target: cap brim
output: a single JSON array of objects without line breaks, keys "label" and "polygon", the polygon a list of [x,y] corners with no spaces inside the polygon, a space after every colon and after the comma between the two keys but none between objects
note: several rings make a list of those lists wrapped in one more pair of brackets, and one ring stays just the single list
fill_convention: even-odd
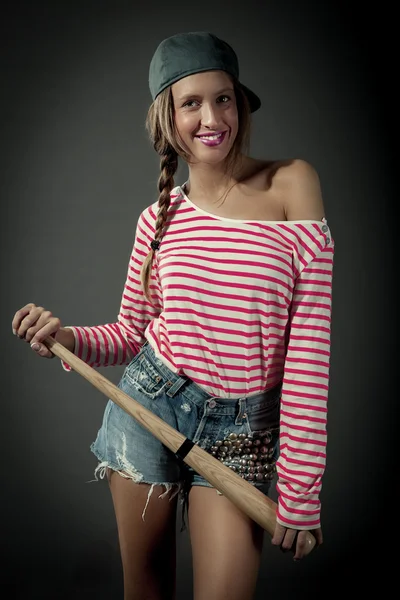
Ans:
[{"label": "cap brim", "polygon": [[261,101],[259,97],[246,86],[242,84],[240,84],[248,99],[250,107],[250,109],[252,113],[258,110],[261,106]]}]

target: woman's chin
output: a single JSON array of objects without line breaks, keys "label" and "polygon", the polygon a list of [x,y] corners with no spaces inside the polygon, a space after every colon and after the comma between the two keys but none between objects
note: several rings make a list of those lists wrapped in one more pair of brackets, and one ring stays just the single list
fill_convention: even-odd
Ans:
[{"label": "woman's chin", "polygon": [[201,152],[197,151],[196,153],[192,154],[192,164],[198,164],[217,165],[223,162],[227,158],[230,149],[218,149],[214,148],[211,150],[207,149]]}]

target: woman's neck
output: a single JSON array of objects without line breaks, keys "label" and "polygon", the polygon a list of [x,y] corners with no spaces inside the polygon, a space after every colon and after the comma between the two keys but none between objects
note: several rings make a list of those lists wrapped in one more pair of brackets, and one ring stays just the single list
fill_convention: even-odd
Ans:
[{"label": "woman's neck", "polygon": [[218,201],[228,192],[230,188],[243,179],[243,175],[248,169],[248,163],[250,159],[244,156],[242,161],[239,161],[233,172],[227,172],[222,165],[206,165],[202,164],[194,165],[189,165],[189,176],[185,188],[186,194],[192,198],[207,199],[210,203]]}]

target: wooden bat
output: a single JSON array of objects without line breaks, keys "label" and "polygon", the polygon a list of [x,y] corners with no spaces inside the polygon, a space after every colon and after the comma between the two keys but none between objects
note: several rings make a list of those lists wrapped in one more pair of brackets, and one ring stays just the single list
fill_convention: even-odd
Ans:
[{"label": "wooden bat", "polygon": [[[257,523],[272,536],[276,525],[276,503],[264,494],[203,449],[194,444],[183,435],[121,390],[97,371],[88,365],[51,337],[47,337],[43,342],[51,351],[55,355],[66,362],[70,367],[81,375],[104,394],[111,399],[185,462],[242,511]],[[316,541],[311,533],[307,531],[306,555],[314,548]]]}]

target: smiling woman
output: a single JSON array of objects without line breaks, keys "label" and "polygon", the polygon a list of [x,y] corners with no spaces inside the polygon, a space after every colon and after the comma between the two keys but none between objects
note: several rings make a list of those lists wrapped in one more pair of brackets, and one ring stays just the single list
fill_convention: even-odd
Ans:
[{"label": "smiling woman", "polygon": [[[222,71],[210,71],[189,76],[172,85],[172,93],[175,110],[175,124],[178,139],[189,156],[189,161],[192,167],[195,163],[213,164],[219,163],[223,164],[233,145],[237,135],[239,123],[234,86],[229,75]],[[213,151],[206,151],[209,147]]]},{"label": "smiling woman", "polygon": [[[159,199],[140,213],[117,322],[94,326],[61,327],[61,321],[43,308],[29,303],[15,313],[12,329],[42,357],[52,357],[43,340],[50,334],[92,367],[126,365],[119,387],[184,435],[190,452],[194,442],[266,494],[270,493],[273,476],[277,475],[278,506],[273,544],[294,551],[294,559],[304,558],[306,531],[312,531],[319,545],[322,541],[319,497],[326,458],[327,403],[329,383],[331,309],[334,244],[325,216],[319,178],[314,168],[304,160],[266,161],[247,155],[251,114],[262,106],[259,97],[240,81],[237,55],[227,43],[207,32],[177,34],[162,41],[150,62],[149,81],[152,100],[146,123],[151,141],[160,158]],[[115,508],[124,573],[125,600],[174,599],[177,496],[181,495],[188,514],[193,557],[194,598],[212,600],[250,600],[254,595],[263,543],[263,530],[141,426],[110,399],[92,449],[98,460],[95,475],[108,479]],[[175,187],[174,177],[181,159],[188,165],[188,181]]]}]

